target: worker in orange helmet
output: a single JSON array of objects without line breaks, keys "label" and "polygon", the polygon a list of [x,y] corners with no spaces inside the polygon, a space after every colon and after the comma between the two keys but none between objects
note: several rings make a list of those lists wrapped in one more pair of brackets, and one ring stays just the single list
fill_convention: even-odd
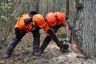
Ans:
[{"label": "worker in orange helmet", "polygon": [[[68,23],[66,22],[66,19],[64,13],[61,12],[55,12],[54,14],[53,12],[50,12],[46,15],[46,21],[50,27],[54,30],[55,34],[61,26],[65,26],[66,29],[66,33],[67,33],[66,41],[67,43],[63,43],[62,41],[61,43],[58,44],[56,42],[57,46],[59,46],[60,47],[60,49],[63,53],[64,51],[68,51],[68,48],[69,48],[69,43],[70,43],[70,36],[72,35],[70,34],[69,26],[68,26]],[[46,47],[48,46],[49,42],[51,41],[51,37],[49,35],[46,36],[41,46],[41,53],[43,53],[44,50],[45,50]],[[59,45],[62,45],[62,43],[63,43],[63,46],[61,46],[61,47]]]},{"label": "worker in orange helmet", "polygon": [[40,56],[41,52],[40,47],[40,35],[39,31],[41,28],[44,29],[45,32],[49,35],[50,35],[51,38],[57,43],[61,42],[57,39],[57,38],[54,32],[48,25],[45,21],[44,17],[36,12],[34,11],[31,12],[27,14],[22,15],[18,20],[15,26],[15,35],[10,43],[7,47],[4,54],[4,58],[8,58],[13,54],[11,53],[15,50],[14,49],[19,42],[22,38],[27,32],[32,32],[33,34],[33,39],[34,37],[33,44],[33,53],[32,54],[36,56]]}]

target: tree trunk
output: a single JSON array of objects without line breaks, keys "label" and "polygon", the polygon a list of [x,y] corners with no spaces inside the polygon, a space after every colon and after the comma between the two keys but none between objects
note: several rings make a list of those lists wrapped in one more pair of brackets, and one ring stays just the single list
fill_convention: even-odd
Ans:
[{"label": "tree trunk", "polygon": [[76,22],[76,27],[75,25],[76,29],[76,33],[78,40],[78,47],[82,52],[83,54],[89,57],[96,57],[96,24],[95,26],[96,22],[96,0],[80,0],[81,3],[85,5],[84,6],[83,11],[82,9],[79,13],[79,17],[77,21]]},{"label": "tree trunk", "polygon": [[36,11],[39,12],[39,4],[40,0],[34,0],[34,6]]}]

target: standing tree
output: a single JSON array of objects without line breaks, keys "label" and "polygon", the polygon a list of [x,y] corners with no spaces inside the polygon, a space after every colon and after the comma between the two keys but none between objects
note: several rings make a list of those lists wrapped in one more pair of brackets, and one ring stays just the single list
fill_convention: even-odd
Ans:
[{"label": "standing tree", "polygon": [[75,25],[76,30],[76,34],[78,39],[78,47],[81,51],[82,53],[88,57],[92,57],[90,58],[95,57],[96,57],[96,24],[95,26],[96,22],[96,0],[80,0],[78,1],[84,5],[84,8],[83,9],[79,11],[79,17],[77,21],[76,22],[76,27]]},{"label": "standing tree", "polygon": [[39,4],[40,0],[34,0],[34,6],[36,11],[39,12]]}]

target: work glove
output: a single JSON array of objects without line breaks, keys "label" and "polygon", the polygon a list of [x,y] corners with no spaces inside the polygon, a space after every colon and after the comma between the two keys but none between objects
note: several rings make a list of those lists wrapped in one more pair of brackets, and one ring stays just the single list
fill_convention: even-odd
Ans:
[{"label": "work glove", "polygon": [[60,49],[61,52],[69,52],[71,50],[69,50],[71,47],[71,42],[70,44],[71,41],[69,37],[67,37],[63,40],[65,41],[60,41],[60,44],[59,42],[60,45],[59,44]]},{"label": "work glove", "polygon": [[69,52],[69,50],[71,47],[71,36],[67,36],[64,40],[63,42],[64,46],[64,49],[61,51],[65,52]]},{"label": "work glove", "polygon": [[60,51],[63,52],[67,51],[69,48],[69,43],[68,45],[65,41],[61,41],[59,47],[60,47]]}]

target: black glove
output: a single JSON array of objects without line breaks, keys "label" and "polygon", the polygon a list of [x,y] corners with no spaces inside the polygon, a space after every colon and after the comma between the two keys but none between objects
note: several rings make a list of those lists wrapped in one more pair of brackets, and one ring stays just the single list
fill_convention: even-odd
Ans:
[{"label": "black glove", "polygon": [[68,51],[70,45],[68,45],[70,44],[65,42],[67,41],[62,41],[58,44],[60,44],[59,47],[60,47],[60,51],[63,52]]}]

